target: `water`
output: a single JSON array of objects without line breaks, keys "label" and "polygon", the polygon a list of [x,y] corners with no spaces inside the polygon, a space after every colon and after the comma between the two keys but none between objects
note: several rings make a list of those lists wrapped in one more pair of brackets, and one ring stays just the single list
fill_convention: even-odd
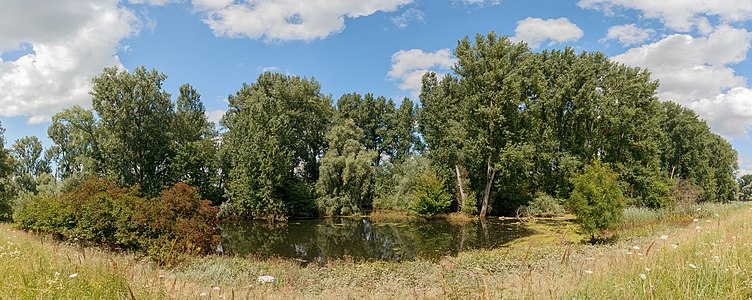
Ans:
[{"label": "water", "polygon": [[300,220],[283,223],[249,222],[224,225],[222,247],[225,253],[242,256],[251,255],[263,257],[282,257],[298,259],[302,262],[314,262],[321,263],[335,259],[402,261],[420,258],[433,259],[471,249],[494,248],[518,238],[532,234],[532,231],[516,222],[493,220],[471,222],[461,225],[441,220],[402,222],[375,221],[365,218],[335,218],[329,219]]}]

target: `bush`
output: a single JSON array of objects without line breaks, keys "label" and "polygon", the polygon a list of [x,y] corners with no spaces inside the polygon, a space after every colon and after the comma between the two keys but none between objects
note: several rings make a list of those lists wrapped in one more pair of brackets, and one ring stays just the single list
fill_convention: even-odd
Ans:
[{"label": "bush", "polygon": [[417,179],[422,173],[430,171],[430,161],[426,158],[414,155],[392,166],[386,164],[378,168],[375,188],[376,192],[376,196],[373,202],[373,209],[410,211],[412,203],[412,195]]},{"label": "bush", "polygon": [[445,191],[444,186],[445,182],[433,171],[424,172],[416,178],[415,185],[413,192],[413,204],[411,208],[413,212],[422,217],[430,217],[436,214],[447,212],[452,202],[452,198],[450,194]]},{"label": "bush", "polygon": [[561,204],[560,205],[559,200],[543,192],[539,192],[533,200],[525,206],[520,207],[519,211],[526,217],[551,217],[563,215],[565,211]]},{"label": "bush", "polygon": [[119,188],[101,179],[85,180],[79,187],[61,195],[58,199],[51,195],[42,193],[31,197],[17,214],[17,221],[22,229],[40,231],[52,234],[57,237],[88,245],[97,245],[112,248],[143,251],[159,262],[169,262],[171,256],[183,253],[207,254],[213,252],[219,241],[217,214],[217,208],[210,205],[211,201],[201,200],[196,189],[185,184],[179,183],[164,191],[157,197],[149,199],[138,196],[138,188]]},{"label": "bush", "polygon": [[623,217],[623,211],[625,203],[625,199],[620,184],[617,180],[617,174],[612,172],[607,163],[597,160],[585,167],[584,172],[573,179],[574,188],[572,192],[568,203],[571,209],[577,217],[576,221],[581,227],[584,232],[591,235],[591,238],[595,239],[595,233],[601,234],[619,225]]}]

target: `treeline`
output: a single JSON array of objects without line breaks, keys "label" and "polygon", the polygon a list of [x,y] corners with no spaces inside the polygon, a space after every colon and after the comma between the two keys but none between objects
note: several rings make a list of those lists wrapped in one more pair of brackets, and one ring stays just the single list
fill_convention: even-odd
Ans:
[{"label": "treeline", "polygon": [[399,103],[371,94],[347,93],[335,101],[321,92],[317,80],[266,72],[228,98],[229,107],[221,122],[221,133],[207,119],[199,93],[188,84],[181,86],[176,101],[161,87],[166,75],[140,67],[130,73],[109,67],[93,80],[92,111],[74,106],[54,116],[48,134],[54,145],[44,152],[37,137],[22,138],[12,146],[0,169],[6,200],[23,193],[32,194],[51,184],[74,187],[88,177],[102,177],[122,187],[136,187],[142,197],[152,198],[179,181],[197,187],[201,198],[220,206],[220,216],[246,219],[358,214],[375,209],[406,210],[422,215],[452,211],[485,214],[512,214],[535,199],[569,199],[575,177],[595,161],[607,163],[617,175],[620,190],[631,205],[662,207],[682,202],[734,200],[737,196],[737,154],[726,140],[711,132],[692,110],[655,98],[658,82],[650,79],[648,71],[611,62],[603,53],[575,53],[573,49],[533,52],[524,44],[491,34],[460,40],[454,52],[458,60],[451,74],[440,77],[432,72],[424,75],[419,104],[406,98]]}]

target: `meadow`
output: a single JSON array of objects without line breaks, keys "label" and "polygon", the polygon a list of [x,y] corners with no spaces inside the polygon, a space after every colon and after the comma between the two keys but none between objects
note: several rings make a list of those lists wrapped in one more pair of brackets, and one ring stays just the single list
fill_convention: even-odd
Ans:
[{"label": "meadow", "polygon": [[[752,264],[752,205],[745,203],[702,204],[673,209],[655,210],[627,208],[622,226],[613,232],[618,238],[604,244],[589,244],[567,216],[552,226],[549,218],[525,219],[519,226],[527,226],[537,233],[514,241],[499,249],[465,251],[455,257],[399,262],[337,260],[323,265],[302,265],[298,260],[276,258],[210,256],[192,258],[171,268],[165,268],[147,259],[132,254],[116,253],[54,241],[49,237],[15,230],[13,224],[0,224],[0,298],[7,299],[369,299],[547,299],[551,298],[662,299],[680,298],[709,299],[745,299],[752,296],[752,283],[748,269]],[[274,282],[259,282],[259,276],[273,276]]]}]

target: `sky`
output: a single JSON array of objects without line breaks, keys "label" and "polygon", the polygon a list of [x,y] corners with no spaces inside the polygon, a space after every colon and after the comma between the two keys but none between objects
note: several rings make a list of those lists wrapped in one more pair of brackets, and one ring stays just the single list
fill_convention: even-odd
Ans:
[{"label": "sky", "polygon": [[210,120],[217,121],[227,107],[227,96],[239,90],[244,83],[253,83],[260,73],[269,71],[315,78],[321,85],[321,91],[335,99],[348,92],[371,93],[395,99],[398,104],[405,96],[417,100],[421,76],[427,71],[450,73],[455,60],[451,53],[460,38],[493,32],[527,43],[535,51],[571,47],[579,51],[601,51],[616,61],[632,66],[647,68],[661,84],[657,96],[663,101],[673,101],[693,109],[708,123],[713,131],[728,139],[739,153],[740,174],[752,173],[752,61],[749,56],[752,39],[752,0],[318,0],[0,0],[0,120],[5,129],[6,147],[21,136],[36,135],[49,147],[46,131],[52,115],[74,105],[91,108],[91,79],[105,67],[114,66],[130,70],[143,65],[168,75],[163,88],[176,98],[180,84],[191,83],[201,94]]}]

